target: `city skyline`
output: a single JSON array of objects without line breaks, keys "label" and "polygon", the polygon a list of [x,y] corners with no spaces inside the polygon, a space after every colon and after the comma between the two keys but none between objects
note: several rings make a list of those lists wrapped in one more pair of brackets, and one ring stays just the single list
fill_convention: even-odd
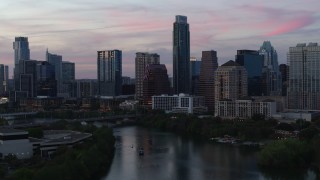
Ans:
[{"label": "city skyline", "polygon": [[258,50],[263,41],[270,40],[279,55],[279,64],[287,62],[286,54],[289,48],[298,43],[320,42],[317,35],[320,31],[320,15],[317,11],[320,2],[316,0],[287,0],[279,2],[274,0],[268,1],[258,1],[253,4],[247,0],[243,0],[235,2],[226,2],[221,0],[196,2],[170,1],[125,1],[108,3],[98,0],[94,1],[82,0],[64,2],[60,1],[49,1],[21,0],[0,2],[0,9],[3,14],[0,18],[2,29],[0,39],[1,46],[0,51],[0,62],[10,66],[10,77],[13,77],[14,53],[12,49],[12,43],[17,36],[28,36],[31,59],[45,60],[46,47],[56,53],[62,55],[65,61],[73,61],[76,65],[76,78],[96,78],[96,51],[104,49],[120,49],[123,53],[123,76],[134,77],[134,61],[136,52],[151,52],[158,53],[162,58],[162,63],[168,67],[168,73],[172,78],[172,25],[176,15],[187,15],[190,26],[190,56],[201,57],[201,51],[213,49],[217,51],[219,65],[233,59],[238,49],[247,49]]}]

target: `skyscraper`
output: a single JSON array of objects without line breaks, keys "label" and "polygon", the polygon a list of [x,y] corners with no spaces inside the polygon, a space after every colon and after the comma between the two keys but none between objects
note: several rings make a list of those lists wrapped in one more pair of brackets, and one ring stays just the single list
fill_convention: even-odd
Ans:
[{"label": "skyscraper", "polygon": [[166,66],[162,64],[149,64],[146,66],[145,75],[143,81],[143,100],[145,105],[149,105],[151,108],[152,102],[152,96],[157,95],[165,94],[169,94],[170,90],[170,84],[167,72]]},{"label": "skyscraper", "polygon": [[190,70],[190,38],[189,25],[187,22],[187,17],[185,16],[178,15],[177,14],[175,23],[173,25],[173,89],[175,94],[184,93],[190,94],[191,85],[190,82],[191,81]]},{"label": "skyscraper", "polygon": [[75,80],[75,63],[66,61],[62,61],[62,81],[65,82],[71,81]]},{"label": "skyscraper", "polygon": [[259,53],[264,56],[264,76],[266,87],[266,91],[263,95],[281,95],[282,86],[281,79],[281,74],[279,70],[278,59],[277,52],[271,44],[270,41],[264,41],[262,46],[260,48]]},{"label": "skyscraper", "polygon": [[263,86],[263,82],[264,82],[262,78],[263,76],[264,56],[260,55],[258,51],[250,50],[237,50],[237,54],[235,57],[235,62],[245,67],[248,75],[248,95],[251,96],[260,96],[264,94],[263,90],[265,86]]},{"label": "skyscraper", "polygon": [[190,60],[190,64],[191,80],[191,94],[196,95],[200,94],[199,93],[198,91],[199,89],[199,80],[201,64],[201,60],[200,62],[197,58],[193,57],[191,57]]},{"label": "skyscraper", "polygon": [[8,91],[8,78],[9,80],[8,76],[9,74],[8,70],[8,66],[6,65],[0,64],[0,96],[6,94]]},{"label": "skyscraper", "polygon": [[143,81],[145,74],[146,66],[149,64],[159,64],[160,62],[160,57],[158,54],[154,54],[141,52],[137,52],[136,54],[135,63],[135,74],[136,84],[135,89],[136,98],[139,99],[143,97]]},{"label": "skyscraper", "polygon": [[202,51],[202,61],[199,79],[199,95],[205,97],[205,104],[208,108],[209,111],[214,111],[215,101],[215,91],[214,93],[215,86],[214,84],[215,72],[218,67],[218,63],[217,52],[213,50],[209,50],[211,51]]},{"label": "skyscraper", "polygon": [[309,43],[308,45],[304,44],[299,44],[295,47],[290,47],[288,55],[288,64],[289,68],[288,79],[289,84],[288,91],[288,109],[320,110],[320,56],[320,46],[316,43]]},{"label": "skyscraper", "polygon": [[97,67],[98,87],[98,95],[103,96],[116,96],[121,95],[122,75],[122,51],[118,50],[107,50],[103,51],[98,51],[97,54],[98,54],[97,61]]},{"label": "skyscraper", "polygon": [[15,91],[16,90],[20,88],[19,86],[20,82],[19,83],[20,78],[18,74],[19,74],[19,61],[24,60],[22,61],[29,60],[30,60],[30,54],[28,38],[26,37],[15,37],[15,42],[13,42],[14,56],[14,78],[15,84],[14,82],[15,87]]},{"label": "skyscraper", "polygon": [[243,97],[247,96],[247,72],[245,68],[237,63],[231,60],[224,64],[219,67],[218,68],[215,72],[215,100],[218,101],[224,99],[236,100]]},{"label": "skyscraper", "polygon": [[62,85],[62,57],[61,55],[53,54],[49,53],[47,48],[46,55],[46,61],[50,63],[50,64],[54,66],[55,72],[55,78],[57,85],[57,93],[61,93]]},{"label": "skyscraper", "polygon": [[279,66],[279,70],[281,74],[282,78],[282,96],[286,96],[287,94],[287,90],[288,84],[287,79],[289,68],[286,64],[280,64]]}]

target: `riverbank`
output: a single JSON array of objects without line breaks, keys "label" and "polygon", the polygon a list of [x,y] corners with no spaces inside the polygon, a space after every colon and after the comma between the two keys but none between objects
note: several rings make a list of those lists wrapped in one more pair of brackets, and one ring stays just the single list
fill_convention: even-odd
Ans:
[{"label": "riverbank", "polygon": [[46,159],[42,158],[38,155],[35,155],[32,159],[24,160],[16,160],[18,159],[7,160],[7,163],[15,170],[6,177],[1,177],[10,180],[18,179],[31,180],[40,180],[44,179],[48,180],[53,179],[55,180],[60,179],[77,179],[82,180],[99,179],[105,175],[111,165],[114,154],[114,146],[115,140],[113,134],[112,129],[104,127],[97,128],[92,125],[83,126],[79,123],[75,123],[57,122],[46,128],[55,129],[74,130],[83,132],[92,133],[92,137],[80,144],[70,147],[60,147],[53,155],[51,159]]}]

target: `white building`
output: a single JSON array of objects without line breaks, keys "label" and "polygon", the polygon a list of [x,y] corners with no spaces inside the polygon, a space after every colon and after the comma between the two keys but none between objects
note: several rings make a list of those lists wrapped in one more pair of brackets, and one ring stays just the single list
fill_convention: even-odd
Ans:
[{"label": "white building", "polygon": [[0,159],[4,158],[6,156],[11,155],[9,154],[14,155],[19,159],[24,159],[31,158],[33,155],[33,148],[28,138],[28,132],[26,131],[14,129],[0,129]]},{"label": "white building", "polygon": [[216,102],[215,115],[216,116],[227,119],[238,118],[242,119],[251,118],[253,115],[258,114],[264,115],[267,118],[271,118],[275,113],[276,115],[276,102],[270,100],[266,100],[258,102],[253,101],[255,100],[249,99],[237,100],[233,101],[231,100],[225,99]]},{"label": "white building", "polygon": [[207,107],[204,106],[204,97],[200,96],[192,96],[185,94],[180,93],[182,94],[170,96],[168,95],[152,96],[152,109],[154,109],[165,110],[167,114],[168,113],[189,113],[189,114],[205,112],[207,111]]}]

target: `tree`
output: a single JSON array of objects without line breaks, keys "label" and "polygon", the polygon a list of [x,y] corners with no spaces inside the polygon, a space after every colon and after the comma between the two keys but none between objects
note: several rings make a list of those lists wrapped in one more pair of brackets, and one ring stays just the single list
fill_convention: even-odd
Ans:
[{"label": "tree", "polygon": [[310,140],[315,137],[315,136],[319,134],[319,130],[316,127],[312,126],[301,130],[299,134],[299,138],[305,140]]}]

